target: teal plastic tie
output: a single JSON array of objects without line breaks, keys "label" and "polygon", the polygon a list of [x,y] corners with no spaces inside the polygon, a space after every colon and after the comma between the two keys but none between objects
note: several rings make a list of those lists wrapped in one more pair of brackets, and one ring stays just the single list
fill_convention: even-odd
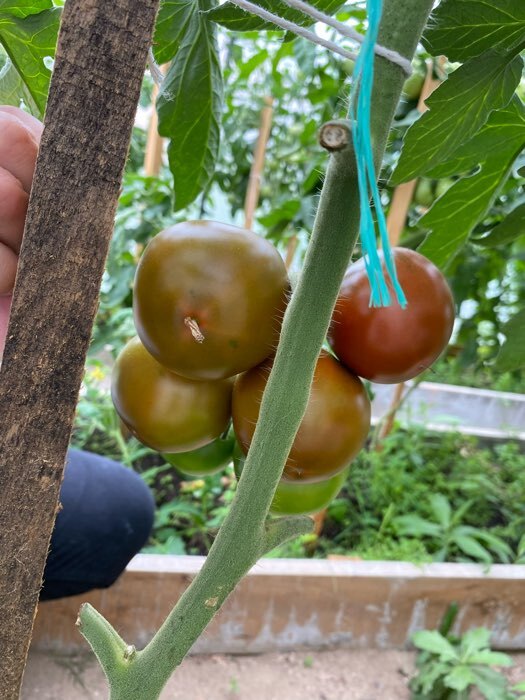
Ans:
[{"label": "teal plastic tie", "polygon": [[371,100],[374,72],[374,51],[377,40],[382,11],[382,0],[367,0],[368,20],[368,29],[354,68],[352,93],[349,112],[356,157],[361,214],[360,225],[360,232],[365,264],[371,288],[370,305],[376,307],[391,305],[391,296],[377,249],[377,235],[370,204],[371,198],[375,206],[385,266],[398,302],[404,308],[408,303],[398,279],[388,236],[385,218],[377,185],[370,134]]}]

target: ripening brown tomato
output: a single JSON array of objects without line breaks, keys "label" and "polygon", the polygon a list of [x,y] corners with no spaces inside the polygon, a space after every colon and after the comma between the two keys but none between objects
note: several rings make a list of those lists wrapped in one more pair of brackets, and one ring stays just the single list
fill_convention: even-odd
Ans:
[{"label": "ripening brown tomato", "polygon": [[408,303],[404,310],[393,297],[390,307],[370,308],[370,287],[363,259],[350,266],[345,275],[329,329],[328,340],[335,354],[348,369],[363,378],[379,383],[397,383],[411,379],[429,367],[446,347],[451,335],[455,316],[452,293],[443,275],[435,265],[422,255],[412,250],[394,247],[393,252],[399,281],[405,293]]},{"label": "ripening brown tomato", "polygon": [[231,418],[231,398],[233,379],[210,382],[189,380],[171,372],[157,362],[146,350],[137,337],[127,343],[118,356],[113,370],[111,392],[114,405],[122,421],[141,442],[158,451],[173,453],[194,450],[211,442],[225,431]]},{"label": "ripening brown tomato", "polygon": [[[370,403],[362,382],[345,368],[330,354],[323,351],[318,359],[308,405],[285,466],[282,479],[289,481],[317,481],[326,479],[342,471],[359,451],[365,442],[370,426]],[[258,367],[253,368],[236,379],[233,392],[232,411],[234,430],[238,441],[246,454],[252,439],[259,413],[261,399],[271,367],[271,361],[267,360]]]},{"label": "ripening brown tomato", "polygon": [[214,380],[232,376],[258,364],[272,353],[277,343],[289,289],[289,283],[283,259],[271,243],[250,231],[225,224],[207,221],[183,222],[163,231],[149,242],[138,265],[134,287],[134,315],[138,334],[147,349],[161,364],[180,375],[195,379]]}]

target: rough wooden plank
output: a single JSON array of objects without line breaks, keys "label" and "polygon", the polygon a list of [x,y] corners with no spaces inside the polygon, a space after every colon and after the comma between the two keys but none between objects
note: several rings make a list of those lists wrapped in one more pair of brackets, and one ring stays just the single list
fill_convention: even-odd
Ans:
[{"label": "rough wooden plank", "polygon": [[0,698],[15,700],[18,696],[42,574],[54,518],[73,417],[87,350],[133,122],[157,8],[158,0],[68,0],[65,7],[40,152],[30,203],[0,381],[0,621]]},{"label": "rough wooden plank", "polygon": [[[259,562],[238,587],[192,650],[198,653],[255,653],[307,648],[346,647],[404,648],[409,645],[411,634],[418,629],[436,627],[450,602],[458,602],[460,609],[455,632],[481,625],[492,628],[494,645],[499,649],[525,649],[525,566],[495,565],[487,573],[482,566],[457,564],[432,564],[419,566],[398,562],[380,562],[265,559]],[[118,629],[128,643],[143,647],[161,624],[172,605],[202,565],[202,557],[140,555],[132,561],[125,574],[113,588],[88,594],[87,599],[113,623],[118,623]],[[42,604],[36,620],[34,647],[69,652],[85,648],[84,642],[72,625],[77,613],[80,597]]]}]

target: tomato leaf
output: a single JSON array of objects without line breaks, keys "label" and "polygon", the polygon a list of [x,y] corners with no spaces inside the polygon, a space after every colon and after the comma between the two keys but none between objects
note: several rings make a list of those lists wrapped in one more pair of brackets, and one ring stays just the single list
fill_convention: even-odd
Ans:
[{"label": "tomato leaf", "polygon": [[[9,57],[13,68],[18,73],[22,86],[20,86],[20,97],[26,90],[32,99],[29,105],[37,108],[37,116],[43,115],[48,94],[51,71],[45,64],[44,60],[54,56],[61,13],[61,9],[53,6],[52,0],[24,0],[20,1],[0,0],[0,41]],[[14,84],[13,73],[8,76],[12,88]]]},{"label": "tomato leaf", "polygon": [[[512,150],[525,144],[525,108],[516,94],[504,108],[492,112],[486,123],[473,138],[462,145],[452,155],[437,166],[423,172],[431,178],[438,179],[458,174],[467,174],[473,167],[479,165],[486,157],[497,155],[506,150]],[[511,141],[514,145],[510,149]]]},{"label": "tomato leaf", "polygon": [[0,104],[7,105],[19,106],[22,100],[26,103],[32,114],[39,115],[39,110],[32,97],[26,85],[10,60],[8,58],[0,73]]},{"label": "tomato leaf", "polygon": [[496,368],[501,371],[511,371],[525,366],[525,310],[521,310],[509,320],[502,330],[503,334],[506,336],[506,340],[501,348],[496,360]]},{"label": "tomato leaf", "polygon": [[188,24],[199,10],[198,4],[197,0],[162,0],[157,18],[153,42],[153,51],[156,61],[162,64],[168,62],[177,54],[182,40],[188,29]]},{"label": "tomato leaf", "polygon": [[481,238],[475,238],[476,244],[486,247],[493,247],[510,243],[525,234],[525,203],[522,203],[512,210],[502,222],[497,225],[486,235]]},{"label": "tomato leaf", "polygon": [[434,56],[445,55],[452,61],[462,62],[479,55],[488,49],[505,50],[511,49],[516,42],[522,41],[525,34],[525,3],[521,0],[498,0],[492,3],[485,0],[442,0],[431,16],[422,40],[423,45]]},{"label": "tomato leaf", "polygon": [[505,109],[492,114],[486,125],[473,139],[458,150],[453,158],[440,171],[449,174],[479,165],[477,172],[470,176],[458,179],[419,221],[419,225],[430,232],[417,250],[429,258],[439,267],[444,268],[460,250],[477,224],[487,212],[509,174],[516,158],[525,144],[525,107],[516,96]]},{"label": "tomato leaf", "polygon": [[445,269],[467,240],[474,227],[486,214],[504,182],[508,176],[517,153],[513,152],[506,160],[499,156],[493,156],[484,162],[481,170],[473,176],[459,179],[444,195],[437,200],[429,211],[418,222],[422,228],[432,230],[418,248],[418,252],[426,256],[440,268]]},{"label": "tomato leaf", "polygon": [[194,11],[177,53],[163,82],[157,103],[160,135],[170,138],[168,150],[170,168],[174,178],[175,210],[180,210],[192,203],[208,184],[213,174],[220,143],[220,125],[223,97],[223,85],[214,28],[201,14],[198,6],[194,4]]},{"label": "tomato leaf", "polygon": [[408,130],[405,136],[399,162],[392,178],[394,184],[409,180],[447,159],[466,141],[473,137],[486,122],[492,111],[502,108],[510,101],[520,80],[523,65],[523,61],[519,55],[509,61],[509,57],[490,50],[482,55],[460,66],[426,101],[429,108]]},{"label": "tomato leaf", "polygon": [[[273,30],[282,31],[278,26],[246,11],[231,2],[227,2],[207,12],[206,16],[210,19],[233,31]],[[314,21],[310,17],[297,10],[292,8],[280,0],[258,0],[257,5],[287,20],[303,26],[310,26]],[[311,5],[329,15],[335,14],[345,3],[340,0],[312,0]]]}]

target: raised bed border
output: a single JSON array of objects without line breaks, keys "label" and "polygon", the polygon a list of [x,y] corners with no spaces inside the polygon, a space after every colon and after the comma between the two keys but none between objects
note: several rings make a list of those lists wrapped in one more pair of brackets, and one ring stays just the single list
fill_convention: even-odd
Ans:
[{"label": "raised bed border", "polygon": [[[220,653],[245,654],[303,649],[343,648],[409,648],[412,633],[419,629],[437,627],[450,602],[457,602],[461,608],[453,631],[460,632],[475,626],[491,628],[493,647],[507,650],[525,649],[525,565],[494,565],[489,568],[475,564],[433,563],[419,566],[402,562],[376,562],[341,560],[262,559],[248,574],[193,649],[193,653]],[[121,578],[112,588],[66,599],[43,603],[39,606],[33,638],[33,648],[72,653],[88,649],[74,625],[81,602],[89,601],[112,622],[127,642],[142,648],[162,623],[170,608],[203,564],[203,556],[137,555]]]}]

